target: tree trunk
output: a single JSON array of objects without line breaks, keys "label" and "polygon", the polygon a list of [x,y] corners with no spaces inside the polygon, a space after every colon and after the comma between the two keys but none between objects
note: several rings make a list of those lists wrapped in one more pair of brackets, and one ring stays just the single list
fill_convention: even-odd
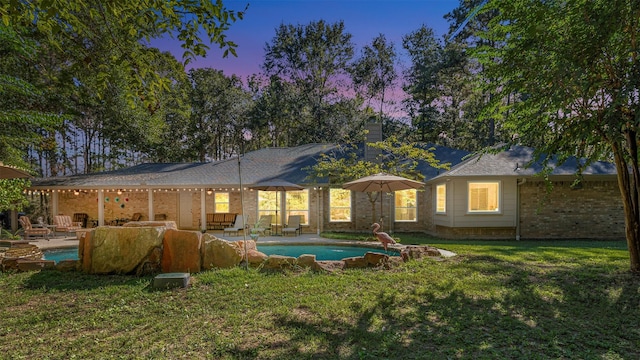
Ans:
[{"label": "tree trunk", "polygon": [[[631,164],[627,163],[622,150],[620,143],[614,142],[612,146],[617,172],[618,183],[623,203],[625,215],[625,232],[630,258],[630,270],[635,273],[640,273],[640,213],[638,205],[638,168],[637,147],[634,141],[628,142]],[[629,168],[629,164],[631,167],[634,179],[630,179]],[[635,136],[629,136],[630,138],[635,139]]]}]

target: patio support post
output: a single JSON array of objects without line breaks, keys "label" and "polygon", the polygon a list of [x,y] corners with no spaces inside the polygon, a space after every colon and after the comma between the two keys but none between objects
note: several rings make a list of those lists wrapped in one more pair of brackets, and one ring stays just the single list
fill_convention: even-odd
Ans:
[{"label": "patio support post", "polygon": [[206,194],[205,189],[201,189],[200,193],[201,205],[200,203],[201,208],[200,213],[200,230],[206,230]]},{"label": "patio support post", "polygon": [[58,207],[59,193],[56,189],[56,191],[52,191],[52,199],[51,197],[52,203],[52,217],[56,215],[58,215]]},{"label": "patio support post", "polygon": [[148,217],[149,221],[152,221],[154,218],[154,208],[153,195],[153,191],[150,187],[148,190]]},{"label": "patio support post", "polygon": [[102,189],[98,190],[98,225],[100,226],[104,226],[104,191],[105,190]]}]

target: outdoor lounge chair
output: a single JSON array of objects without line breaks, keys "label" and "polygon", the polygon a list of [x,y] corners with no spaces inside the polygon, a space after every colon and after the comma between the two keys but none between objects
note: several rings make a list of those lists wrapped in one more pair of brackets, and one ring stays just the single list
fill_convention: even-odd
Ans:
[{"label": "outdoor lounge chair", "polygon": [[55,232],[74,232],[82,228],[81,223],[72,221],[71,216],[67,215],[55,215],[54,218]]},{"label": "outdoor lounge chair", "polygon": [[293,233],[295,236],[300,235],[301,231],[301,215],[290,215],[287,222],[286,226],[282,230],[282,235],[284,236],[288,233]]},{"label": "outdoor lounge chair", "polygon": [[29,218],[26,216],[21,216],[18,221],[24,230],[24,240],[28,240],[31,238],[43,238],[49,241],[49,235],[52,231],[46,227],[34,228],[31,223]]},{"label": "outdoor lounge chair", "polygon": [[234,223],[233,226],[226,228],[223,229],[223,236],[227,233],[231,234],[232,232],[236,234],[237,235],[239,231],[243,230],[244,228],[244,222],[243,215],[237,215]]},{"label": "outdoor lounge chair", "polygon": [[270,235],[271,229],[271,225],[273,221],[273,215],[262,215],[254,226],[252,230],[252,231],[257,232],[265,236],[268,231]]}]

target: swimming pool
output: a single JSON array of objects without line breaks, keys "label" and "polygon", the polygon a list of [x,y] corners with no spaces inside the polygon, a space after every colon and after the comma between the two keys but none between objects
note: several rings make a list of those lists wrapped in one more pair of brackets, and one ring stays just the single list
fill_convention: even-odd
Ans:
[{"label": "swimming pool", "polygon": [[324,244],[322,245],[258,245],[258,251],[265,253],[267,255],[280,255],[298,257],[303,254],[316,254],[316,260],[322,261],[335,260],[341,260],[345,258],[362,256],[368,252],[372,252],[386,254],[390,256],[399,256],[399,252],[391,250],[385,250],[381,248],[354,246],[348,246]]},{"label": "swimming pool", "polygon": [[[297,257],[303,254],[316,254],[316,260],[322,261],[335,260],[341,260],[345,258],[352,257],[362,256],[367,252],[373,252],[385,254],[392,256],[398,256],[398,251],[389,250],[385,251],[385,249],[370,247],[331,245],[325,244],[323,245],[258,245],[258,250],[268,255],[279,255]],[[58,262],[62,260],[78,260],[78,248],[66,248],[64,249],[52,249],[44,251],[44,259]]]}]

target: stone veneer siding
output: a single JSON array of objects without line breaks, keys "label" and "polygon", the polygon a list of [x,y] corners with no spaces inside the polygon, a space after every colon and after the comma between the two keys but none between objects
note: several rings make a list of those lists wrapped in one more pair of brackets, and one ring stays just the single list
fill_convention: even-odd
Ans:
[{"label": "stone veneer siding", "polygon": [[617,182],[615,178],[610,181],[583,181],[582,188],[574,190],[570,188],[572,181],[554,182],[552,191],[547,193],[546,183],[539,181],[528,181],[520,186],[520,211],[521,239],[541,239],[545,238],[562,239],[578,239],[582,238],[601,239],[610,239],[625,238],[625,224],[623,207]]}]

